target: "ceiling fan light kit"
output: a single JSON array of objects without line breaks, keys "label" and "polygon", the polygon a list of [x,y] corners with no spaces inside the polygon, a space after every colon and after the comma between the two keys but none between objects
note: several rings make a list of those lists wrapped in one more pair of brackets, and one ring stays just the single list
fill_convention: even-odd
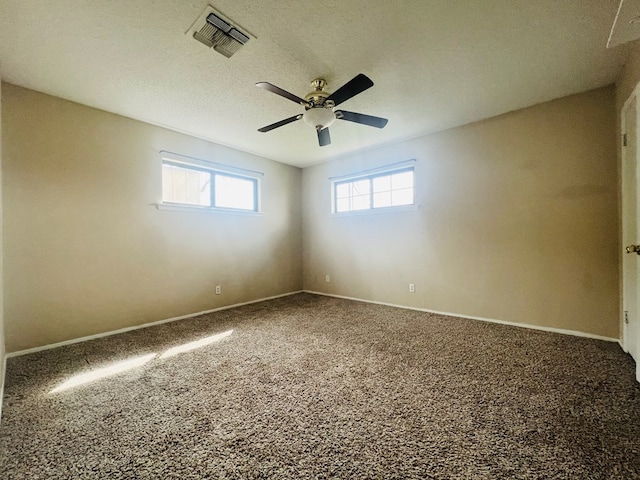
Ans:
[{"label": "ceiling fan light kit", "polygon": [[255,85],[299,104],[305,108],[305,112],[258,129],[259,132],[267,132],[298,120],[302,118],[304,122],[316,130],[320,146],[330,145],[331,141],[328,127],[332,125],[336,119],[348,121],[378,128],[383,128],[389,120],[379,117],[334,109],[336,106],[361,93],[375,84],[365,75],[361,73],[331,94],[324,91],[327,82],[320,78],[313,80],[311,84],[313,91],[306,95],[304,99],[297,96],[267,82],[259,82]]},{"label": "ceiling fan light kit", "polygon": [[307,109],[303,115],[303,121],[317,130],[329,127],[336,119],[336,114],[331,110],[327,108],[323,107],[314,107],[314,108]]}]

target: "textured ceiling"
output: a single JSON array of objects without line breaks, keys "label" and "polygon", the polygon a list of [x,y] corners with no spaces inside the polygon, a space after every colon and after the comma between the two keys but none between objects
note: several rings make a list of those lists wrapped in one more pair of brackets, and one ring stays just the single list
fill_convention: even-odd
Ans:
[{"label": "textured ceiling", "polygon": [[[334,158],[357,150],[455,126],[613,83],[626,57],[626,46],[605,49],[618,6],[618,0],[326,0],[321,2],[304,0],[100,0],[0,0],[0,67],[3,80],[97,108],[160,125],[300,167]],[[253,86],[257,81],[268,81],[301,97],[310,91],[311,79],[324,77],[331,92],[360,72],[374,80],[375,86],[341,105],[343,109],[389,118],[389,124],[382,130],[341,121],[331,126],[332,145],[319,148],[314,130],[300,121],[263,134],[256,129],[301,112],[301,106]],[[184,34],[208,3],[256,37],[228,60]]]}]

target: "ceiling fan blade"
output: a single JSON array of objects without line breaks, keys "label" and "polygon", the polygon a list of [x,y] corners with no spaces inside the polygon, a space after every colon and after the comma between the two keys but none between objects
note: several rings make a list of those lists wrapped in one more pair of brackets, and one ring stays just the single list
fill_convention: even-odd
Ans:
[{"label": "ceiling fan blade", "polygon": [[260,82],[256,83],[257,87],[264,89],[281,96],[290,100],[298,104],[308,105],[308,102],[301,98],[274,85],[270,83],[266,82]]},{"label": "ceiling fan blade", "polygon": [[331,144],[331,140],[329,130],[329,128],[327,127],[321,130],[317,130],[317,134],[318,138],[319,146],[325,146]]},{"label": "ceiling fan blade", "polygon": [[298,120],[304,115],[300,114],[297,114],[299,115],[296,115],[280,121],[258,129],[259,132],[267,132],[279,127],[280,127]]},{"label": "ceiling fan blade", "polygon": [[336,118],[343,120],[349,121],[374,127],[379,128],[384,128],[388,122],[388,119],[369,115],[352,112],[348,111],[338,110],[334,112],[336,113]]},{"label": "ceiling fan blade", "polygon": [[326,100],[332,100],[336,106],[371,87],[374,85],[371,79],[361,73],[348,82],[330,95],[328,96]]}]

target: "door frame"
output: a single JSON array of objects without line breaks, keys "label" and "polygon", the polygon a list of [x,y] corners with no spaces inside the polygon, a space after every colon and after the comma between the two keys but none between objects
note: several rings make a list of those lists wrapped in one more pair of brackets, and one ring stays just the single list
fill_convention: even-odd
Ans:
[{"label": "door frame", "polygon": [[637,108],[637,99],[638,91],[640,87],[640,82],[625,101],[621,110],[620,116],[621,126],[621,135],[617,142],[619,142],[621,153],[620,176],[620,248],[619,252],[620,264],[620,340],[620,344],[624,352],[628,353],[629,349],[628,330],[628,325],[625,320],[625,289],[624,280],[625,276],[624,245],[625,239],[623,238],[624,234],[624,178],[625,166],[628,161],[623,139],[626,134],[627,128],[626,114],[632,102],[636,100],[636,110]]},{"label": "door frame", "polygon": [[[625,290],[624,281],[625,277],[624,244],[624,199],[624,180],[625,166],[629,160],[623,142],[623,135],[626,134],[626,114],[632,102],[636,102],[635,136],[636,142],[636,156],[635,160],[636,166],[636,201],[639,205],[640,189],[639,174],[640,163],[640,81],[625,101],[622,107],[620,114],[621,127],[620,136],[618,139],[621,153],[620,171],[620,175],[619,179],[620,183],[620,205],[619,209],[620,215],[620,227],[619,225],[620,239],[619,261],[620,269],[620,323],[621,327],[620,332],[621,336],[620,341],[620,345],[625,352],[629,353],[629,337],[630,333],[629,324],[625,322]],[[637,352],[632,352],[639,359],[636,363],[636,380],[640,382],[640,338],[637,338],[635,343]],[[640,305],[637,306],[639,313],[640,311]],[[640,319],[635,319],[636,322],[640,322]],[[640,297],[637,302],[640,304]],[[637,328],[638,332],[640,332],[640,328]]]}]

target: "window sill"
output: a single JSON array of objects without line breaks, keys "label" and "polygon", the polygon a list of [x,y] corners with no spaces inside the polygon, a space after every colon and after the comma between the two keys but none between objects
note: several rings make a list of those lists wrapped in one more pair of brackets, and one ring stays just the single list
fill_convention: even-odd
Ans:
[{"label": "window sill", "polygon": [[249,211],[232,209],[203,207],[186,205],[159,203],[154,204],[158,210],[194,213],[217,214],[247,216],[263,216],[262,212]]},{"label": "window sill", "polygon": [[391,214],[395,214],[416,211],[420,209],[420,204],[413,204],[415,205],[410,205],[390,207],[379,208],[359,210],[344,212],[335,212],[331,213],[331,216],[336,217],[342,217],[364,215]]}]

